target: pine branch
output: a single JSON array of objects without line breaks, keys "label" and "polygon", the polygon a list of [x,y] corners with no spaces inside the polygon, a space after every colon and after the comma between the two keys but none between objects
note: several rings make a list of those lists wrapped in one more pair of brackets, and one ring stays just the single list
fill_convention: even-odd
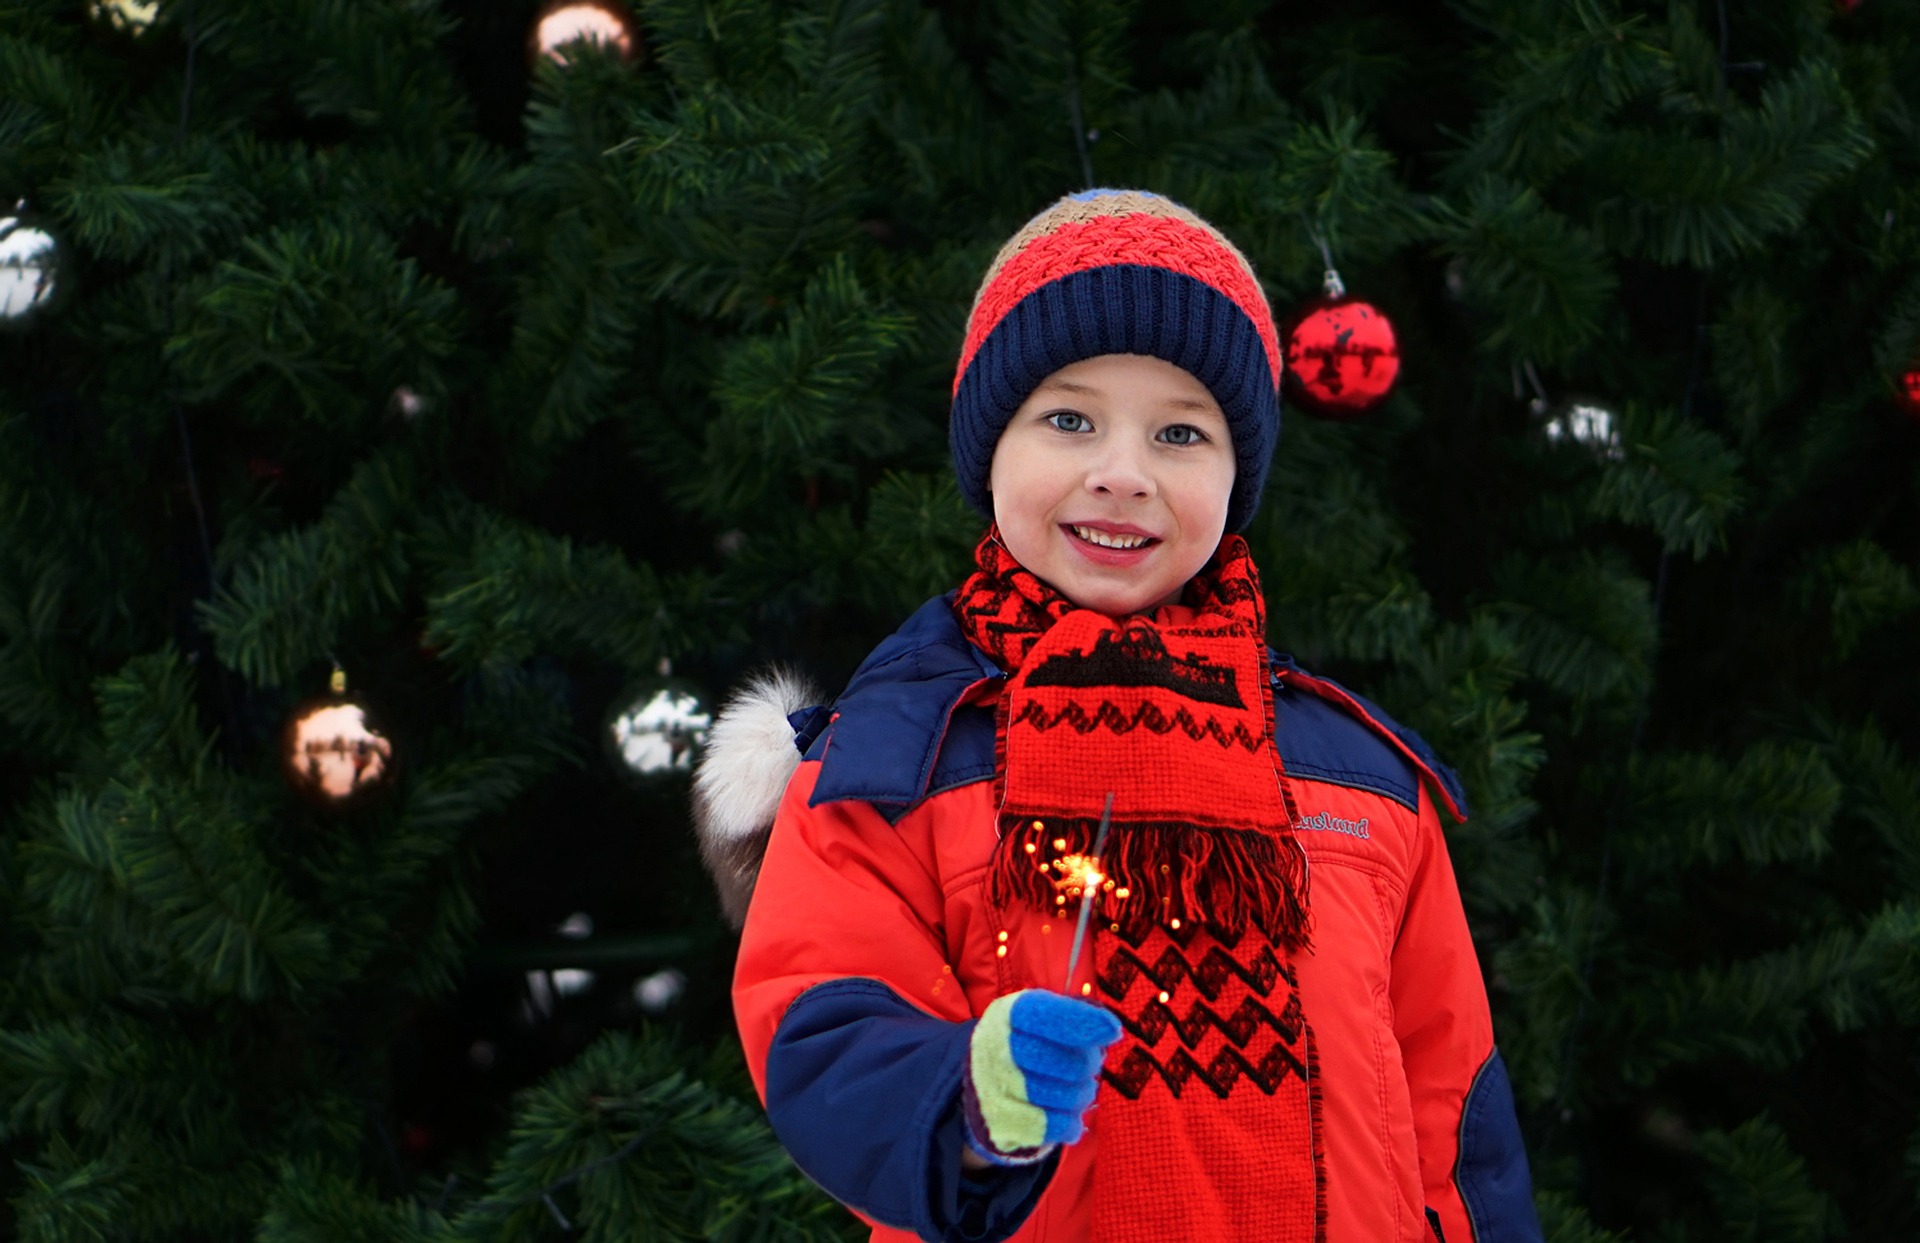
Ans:
[{"label": "pine branch", "polygon": [[283,1162],[279,1179],[259,1224],[258,1243],[339,1243],[347,1239],[359,1243],[439,1243],[449,1237],[447,1223],[439,1213],[414,1204],[383,1202],[365,1182],[310,1157],[295,1157]]},{"label": "pine branch", "polygon": [[1696,561],[1727,544],[1727,522],[1744,507],[1745,488],[1740,476],[1740,457],[1709,429],[1665,408],[1649,413],[1629,402],[1619,416],[1624,460],[1606,465],[1591,503],[1595,513],[1654,530],[1667,552],[1688,551]]},{"label": "pine branch", "polygon": [[[1008,0],[993,27],[998,53],[987,67],[987,81],[994,94],[1045,135],[1037,162],[1058,173],[1061,190],[1081,186],[1085,179],[1076,154],[1087,130],[1100,130],[1111,123],[1129,89],[1133,71],[1125,47],[1133,5],[1126,0]],[[1073,119],[1077,106],[1079,121],[1078,136]]]},{"label": "pine branch", "polygon": [[1501,599],[1496,612],[1511,629],[1521,658],[1531,674],[1583,712],[1609,703],[1625,704],[1637,701],[1647,692],[1657,637],[1649,585],[1614,556],[1587,551],[1556,564],[1508,557],[1494,570]]},{"label": "pine branch", "polygon": [[1589,956],[1602,961],[1617,949],[1618,914],[1599,902],[1588,883],[1550,876],[1545,892],[1532,902],[1533,918],[1526,932],[1495,950],[1493,987],[1505,994],[1510,1021],[1502,1031],[1501,1046],[1512,1075],[1517,1099],[1525,1106],[1577,1110],[1580,1097],[1600,1092],[1610,1077],[1583,1076],[1567,1065],[1570,1037],[1595,998],[1588,976]]},{"label": "pine branch", "polygon": [[39,908],[43,936],[51,948],[96,961],[94,973],[75,975],[74,988],[97,995],[123,985],[170,989],[191,997],[235,996],[252,999],[295,992],[325,968],[328,944],[325,928],[295,901],[261,848],[260,807],[248,805],[234,781],[214,769],[194,718],[191,682],[178,656],[164,654],[136,660],[100,687],[107,777],[97,788],[68,788],[31,822],[33,834],[23,848],[23,894]]},{"label": "pine branch", "polygon": [[1577,354],[1597,340],[1608,318],[1617,281],[1603,250],[1585,231],[1545,205],[1530,187],[1485,177],[1471,185],[1464,209],[1437,200],[1432,207],[1443,250],[1463,262],[1459,275],[1467,301],[1488,318],[1479,336],[1483,346],[1505,358],[1549,365]]},{"label": "pine branch", "polygon": [[243,241],[238,257],[224,262],[182,294],[178,323],[166,350],[190,400],[230,402],[263,426],[283,426],[303,420],[345,434],[383,412],[393,387],[405,383],[430,396],[445,391],[443,363],[454,354],[462,315],[455,293],[398,253],[394,241],[361,219],[338,215],[273,229]]},{"label": "pine branch", "polygon": [[1751,281],[1738,284],[1725,299],[1725,306],[1709,330],[1713,351],[1712,377],[1715,387],[1733,403],[1743,443],[1751,443],[1762,419],[1788,396],[1798,379],[1791,348],[1797,310],[1766,283]]},{"label": "pine branch", "polygon": [[1337,262],[1360,262],[1382,258],[1422,234],[1424,222],[1414,209],[1410,195],[1397,179],[1394,158],[1366,135],[1362,118],[1329,107],[1323,123],[1304,122],[1294,126],[1271,191],[1273,210],[1306,220],[1327,239]]},{"label": "pine branch", "polygon": [[[220,661],[258,685],[284,686],[319,660],[331,660],[344,635],[376,614],[399,604],[411,570],[405,535],[409,517],[418,506],[413,467],[398,455],[381,454],[363,461],[317,522],[271,540],[249,553],[232,571],[225,586],[199,608],[203,624],[214,639]],[[235,554],[223,548],[222,561]]]},{"label": "pine branch", "polygon": [[631,399],[623,390],[630,377],[632,348],[641,320],[643,261],[631,246],[620,246],[600,223],[570,209],[548,225],[539,268],[525,283],[508,359],[509,400],[522,394],[528,410],[512,412],[516,422],[524,418],[529,444],[544,447],[572,442]]},{"label": "pine branch", "polygon": [[1493,73],[1494,98],[1480,114],[1465,147],[1449,175],[1454,185],[1472,185],[1491,175],[1520,177],[1538,186],[1587,156],[1602,140],[1608,123],[1625,103],[1663,84],[1668,68],[1667,56],[1651,41],[1641,16],[1622,17],[1616,4],[1599,0],[1580,0],[1575,4],[1555,6],[1527,5],[1483,18],[1491,34],[1513,36]]},{"label": "pine branch", "polygon": [[359,126],[413,137],[415,146],[428,146],[462,119],[464,100],[439,59],[439,47],[455,29],[455,20],[430,0],[391,0],[378,4],[356,3],[352,0],[295,0],[279,9],[286,41],[272,49],[281,52],[302,47],[328,48],[328,56],[291,58],[295,95],[310,116],[346,116]]},{"label": "pine branch", "polygon": [[25,1185],[13,1203],[15,1222],[22,1243],[106,1243],[115,1236],[115,1223],[125,1221],[126,1204],[118,1189],[117,1171],[101,1160],[82,1160],[64,1141],[56,1138],[43,1158],[44,1164],[20,1163]]},{"label": "pine branch", "polygon": [[1613,246],[1664,264],[1687,264],[1703,270],[1757,250],[1769,240],[1800,227],[1815,196],[1863,163],[1873,147],[1835,70],[1814,61],[1767,86],[1758,109],[1737,111],[1728,117],[1718,142],[1626,128],[1597,145],[1589,168],[1594,181],[1612,192],[1594,207],[1595,228]]},{"label": "pine branch", "polygon": [[1920,587],[1911,568],[1898,562],[1880,543],[1864,538],[1842,546],[1814,553],[1793,584],[1794,592],[1810,611],[1824,612],[1829,618],[1836,656],[1843,661],[1853,657],[1867,634],[1920,611]]},{"label": "pine branch", "polygon": [[1523,673],[1512,638],[1493,616],[1481,612],[1464,625],[1442,623],[1431,627],[1417,646],[1395,663],[1376,699],[1391,705],[1455,769],[1466,789],[1473,814],[1466,824],[1449,826],[1448,845],[1467,910],[1475,919],[1519,913],[1533,901],[1546,865],[1538,843],[1525,831],[1540,809],[1531,788],[1546,759],[1542,736],[1529,722],[1528,706],[1511,696]]},{"label": "pine branch", "polygon": [[1828,719],[1815,722],[1815,738],[1846,791],[1842,815],[1862,821],[1876,837],[1892,863],[1889,890],[1910,900],[1920,898],[1920,765],[1871,721],[1858,728],[1847,728]]},{"label": "pine branch", "polygon": [[860,410],[888,356],[900,345],[912,325],[902,316],[872,302],[848,263],[838,258],[809,282],[801,304],[789,316],[783,330],[733,341],[722,358],[713,391],[719,410],[706,429],[703,470],[676,490],[689,502],[723,520],[740,520],[762,503],[778,482],[845,477],[853,461],[885,452],[893,438],[885,419]]},{"label": "pine branch", "polygon": [[556,1212],[594,1238],[636,1232],[650,1239],[749,1238],[796,1241],[844,1238],[848,1223],[842,1213],[799,1175],[759,1119],[744,1106],[686,1078],[657,1039],[610,1033],[525,1098],[517,1112],[512,1137],[488,1181],[487,1194],[453,1218],[458,1238],[521,1238],[539,1234]]},{"label": "pine branch", "polygon": [[1830,849],[1829,831],[1841,807],[1843,788],[1823,756],[1812,745],[1763,742],[1746,750],[1731,764],[1712,756],[1671,751],[1633,757],[1626,776],[1632,792],[1632,814],[1617,825],[1616,842],[1624,849],[1629,866],[1645,878],[1665,877],[1701,863],[1711,867],[1736,857],[1755,869],[1775,863],[1816,864]]},{"label": "pine branch", "polygon": [[0,580],[0,715],[14,735],[6,745],[9,750],[40,749],[55,755],[72,753],[93,715],[83,690],[89,666],[85,655],[72,642],[71,622],[75,612],[73,569],[60,558],[35,551],[22,547],[17,578],[11,574]]},{"label": "pine branch", "polygon": [[585,654],[638,671],[683,651],[693,632],[707,634],[715,619],[704,612],[705,582],[700,578],[663,579],[648,564],[634,564],[612,548],[583,548],[483,510],[463,520],[465,543],[448,550],[431,575],[424,640],[441,651],[442,659],[462,672],[519,665],[538,653]]},{"label": "pine branch", "polygon": [[1784,1130],[1763,1113],[1729,1132],[1716,1130],[1701,1134],[1696,1147],[1710,1169],[1705,1184],[1717,1212],[1714,1226],[1717,1236],[1732,1243],[1759,1243],[1777,1240],[1781,1243],[1815,1243],[1840,1236],[1843,1232],[1829,1197],[1816,1188],[1803,1158],[1796,1153]]},{"label": "pine branch", "polygon": [[81,152],[46,191],[48,208],[67,225],[74,242],[102,258],[144,263],[175,274],[219,249],[231,247],[257,208],[243,188],[238,193],[212,167],[217,159],[208,144],[198,143],[189,151],[143,143],[115,143],[102,150]]},{"label": "pine branch", "polygon": [[83,148],[106,110],[93,85],[70,57],[61,55],[53,41],[61,36],[51,27],[38,32],[45,40],[0,33],[0,175],[14,186],[35,185],[48,176],[68,151]]},{"label": "pine branch", "polygon": [[1534,1199],[1541,1221],[1544,1239],[1549,1243],[1628,1243],[1629,1236],[1602,1229],[1593,1222],[1586,1212],[1568,1195],[1554,1191],[1536,1191]]}]

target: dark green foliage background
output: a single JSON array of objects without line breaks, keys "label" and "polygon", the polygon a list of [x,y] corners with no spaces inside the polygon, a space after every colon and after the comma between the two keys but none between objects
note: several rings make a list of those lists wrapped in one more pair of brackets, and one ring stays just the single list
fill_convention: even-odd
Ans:
[{"label": "dark green foliage background", "polygon": [[[0,199],[60,242],[57,297],[0,342],[0,1231],[29,1240],[833,1239],[850,1225],[788,1166],[752,1105],[725,1001],[731,944],[692,851],[682,778],[634,782],[603,740],[612,715],[672,671],[710,701],[763,660],[796,662],[831,686],[910,608],[956,581],[978,529],[946,474],[943,412],[966,309],[985,261],[1031,211],[1087,183],[1158,188],[1216,220],[1250,255],[1283,315],[1318,292],[1325,239],[1348,282],[1399,326],[1403,379],[1383,409],[1351,426],[1290,417],[1254,530],[1278,645],[1379,699],[1461,769],[1477,814],[1450,834],[1554,1240],[1897,1240],[1920,1233],[1920,426],[1893,399],[1920,335],[1920,9],[1882,0],[1372,2],[1043,0],[655,0],[640,7],[640,63],[591,54],[529,72],[523,0],[164,0],[151,30],[120,29],[78,0],[0,0]],[[294,799],[277,775],[278,726],[342,662],[400,749],[397,788],[370,807],[329,816]],[[663,1019],[644,1018],[630,985],[669,966],[691,982]],[[1549,422],[1582,404],[1612,413],[1612,444],[1550,438]],[[527,973],[592,969],[595,987],[536,1007]],[[573,912],[595,921],[584,941],[555,934]]]}]

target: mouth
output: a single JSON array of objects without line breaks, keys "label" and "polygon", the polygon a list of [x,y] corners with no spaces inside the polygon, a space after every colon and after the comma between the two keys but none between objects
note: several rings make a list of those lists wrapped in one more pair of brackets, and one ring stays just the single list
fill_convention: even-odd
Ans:
[{"label": "mouth", "polygon": [[1143,551],[1161,541],[1152,536],[1135,530],[1124,531],[1079,524],[1067,524],[1063,527],[1077,542],[1086,547],[1112,553],[1126,553]]}]

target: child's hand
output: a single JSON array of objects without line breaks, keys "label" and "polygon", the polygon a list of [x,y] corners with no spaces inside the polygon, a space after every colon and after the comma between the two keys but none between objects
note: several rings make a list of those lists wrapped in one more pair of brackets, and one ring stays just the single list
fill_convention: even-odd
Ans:
[{"label": "child's hand", "polygon": [[1036,1160],[1053,1144],[1075,1142],[1085,1133],[1081,1115],[1094,1101],[1105,1049],[1121,1036],[1120,1022],[1105,1008],[1049,991],[1031,989],[998,998],[987,1007],[972,1036],[965,1095],[969,1147],[992,1162],[1015,1163]]}]

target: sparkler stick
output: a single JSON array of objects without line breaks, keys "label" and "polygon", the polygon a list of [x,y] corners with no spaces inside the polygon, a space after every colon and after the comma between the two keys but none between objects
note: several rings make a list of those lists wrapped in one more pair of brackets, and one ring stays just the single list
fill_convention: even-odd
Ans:
[{"label": "sparkler stick", "polygon": [[1089,926],[1092,909],[1102,876],[1094,869],[1099,866],[1110,826],[1114,795],[1109,791],[1092,850],[1093,861],[1084,880],[1080,912],[1070,954],[1065,991],[1071,994],[1074,977]]}]

